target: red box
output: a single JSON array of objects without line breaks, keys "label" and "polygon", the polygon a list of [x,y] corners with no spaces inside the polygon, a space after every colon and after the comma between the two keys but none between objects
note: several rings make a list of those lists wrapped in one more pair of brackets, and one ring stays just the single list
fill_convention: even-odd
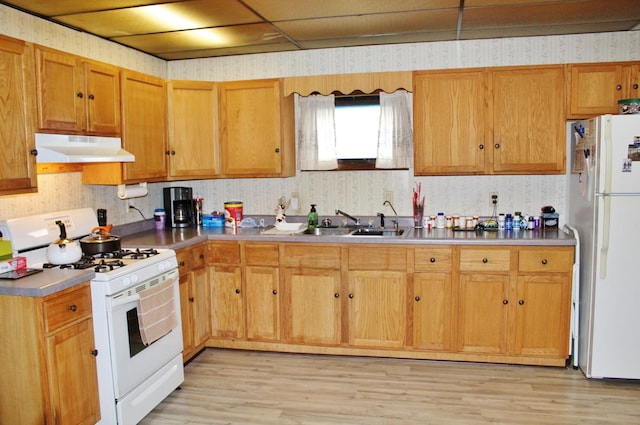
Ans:
[{"label": "red box", "polygon": [[8,261],[10,266],[13,270],[17,270],[26,269],[27,267],[27,262],[26,257],[22,256],[18,256],[20,257],[15,257],[9,260]]}]

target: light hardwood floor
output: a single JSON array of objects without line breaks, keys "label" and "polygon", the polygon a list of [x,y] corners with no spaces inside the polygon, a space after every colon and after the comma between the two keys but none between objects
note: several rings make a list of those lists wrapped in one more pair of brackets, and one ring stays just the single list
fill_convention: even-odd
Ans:
[{"label": "light hardwood floor", "polygon": [[207,349],[185,367],[185,383],[148,415],[141,424],[148,425],[205,424],[323,425],[496,424],[640,424],[640,382],[585,379],[582,373],[571,368],[558,368],[392,359],[274,353],[216,349]]}]

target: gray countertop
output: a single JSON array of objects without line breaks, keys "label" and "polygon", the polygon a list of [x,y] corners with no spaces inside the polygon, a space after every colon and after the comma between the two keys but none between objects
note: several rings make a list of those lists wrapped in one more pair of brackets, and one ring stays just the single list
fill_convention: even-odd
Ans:
[{"label": "gray countertop", "polygon": [[44,270],[40,273],[14,280],[10,280],[4,279],[0,280],[0,295],[28,296],[33,297],[44,297],[68,288],[88,281],[94,278],[95,272],[91,269],[86,270],[66,269],[53,268]]}]

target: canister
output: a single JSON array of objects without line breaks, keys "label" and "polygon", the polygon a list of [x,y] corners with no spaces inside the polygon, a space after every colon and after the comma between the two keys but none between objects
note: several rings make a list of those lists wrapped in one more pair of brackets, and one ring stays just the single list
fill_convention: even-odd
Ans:
[{"label": "canister", "polygon": [[236,226],[243,220],[243,203],[240,201],[231,201],[229,202],[225,202],[224,205],[225,210],[228,214],[228,217],[231,218]]},{"label": "canister", "polygon": [[164,209],[162,208],[158,208],[154,210],[154,215],[155,227],[158,231],[164,229],[165,225],[166,217],[166,213]]}]

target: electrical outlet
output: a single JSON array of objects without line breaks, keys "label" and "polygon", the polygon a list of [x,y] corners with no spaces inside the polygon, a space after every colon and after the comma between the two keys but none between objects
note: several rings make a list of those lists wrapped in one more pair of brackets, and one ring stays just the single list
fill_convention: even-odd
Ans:
[{"label": "electrical outlet", "polygon": [[127,212],[132,213],[136,212],[135,211],[135,209],[131,207],[135,207],[134,201],[132,199],[128,199],[127,201],[126,199],[126,204]]},{"label": "electrical outlet", "polygon": [[389,190],[385,190],[383,194],[383,200],[384,202],[389,201],[387,202],[393,203],[393,191]]},{"label": "electrical outlet", "polygon": [[490,192],[490,203],[491,207],[497,207],[498,203],[498,192]]}]

